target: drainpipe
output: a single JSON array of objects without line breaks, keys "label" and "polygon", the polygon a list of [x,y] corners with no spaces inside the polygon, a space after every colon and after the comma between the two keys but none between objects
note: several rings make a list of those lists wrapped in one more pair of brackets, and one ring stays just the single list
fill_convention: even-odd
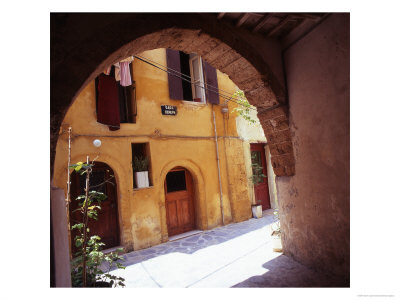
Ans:
[{"label": "drainpipe", "polygon": [[222,188],[221,182],[220,167],[219,155],[218,146],[218,140],[216,126],[215,115],[214,106],[212,103],[213,120],[215,136],[216,152],[217,161],[218,175],[219,182],[220,196],[220,205],[222,220],[222,225],[224,225],[225,224],[224,219],[223,205]]},{"label": "drainpipe", "polygon": [[[68,229],[68,233],[69,249],[72,249],[71,243],[71,238],[70,219],[69,210],[71,200],[70,199],[70,184],[71,186],[70,177],[70,171],[69,167],[71,164],[71,141],[72,127],[68,127],[68,157],[67,176],[67,190],[66,207],[67,223]],[[72,251],[70,251],[70,259],[72,259]]]}]

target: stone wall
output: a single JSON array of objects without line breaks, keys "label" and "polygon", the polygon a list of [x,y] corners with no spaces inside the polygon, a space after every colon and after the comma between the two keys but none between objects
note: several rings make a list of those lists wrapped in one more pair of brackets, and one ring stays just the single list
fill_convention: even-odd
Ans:
[{"label": "stone wall", "polygon": [[[327,273],[333,273],[341,277],[343,285],[349,286],[350,240],[350,125],[349,31],[350,19],[349,14],[333,14],[321,24],[285,52],[285,57],[290,111],[290,133],[292,137],[296,164],[296,175],[292,177],[276,177],[283,232],[283,242],[285,253],[302,263]],[[272,154],[275,148],[270,144]]]}]

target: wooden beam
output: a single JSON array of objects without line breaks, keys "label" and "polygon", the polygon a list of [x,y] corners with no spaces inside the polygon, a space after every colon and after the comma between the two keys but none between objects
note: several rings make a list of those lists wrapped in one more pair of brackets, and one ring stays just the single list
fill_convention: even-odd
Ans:
[{"label": "wooden beam", "polygon": [[275,33],[280,29],[289,21],[290,21],[291,17],[289,13],[285,18],[284,18],[273,28],[268,32],[267,37],[269,37]]},{"label": "wooden beam", "polygon": [[226,13],[219,13],[217,19],[222,19]]},{"label": "wooden beam", "polygon": [[236,27],[240,27],[248,18],[251,15],[248,13],[244,13],[244,15],[243,13],[236,24]]},{"label": "wooden beam", "polygon": [[268,14],[264,15],[254,27],[252,30],[252,32],[256,32],[264,26],[268,21],[269,20],[273,17],[273,14],[269,13],[271,14]]},{"label": "wooden beam", "polygon": [[322,18],[321,17],[321,16],[313,14],[314,13],[291,13],[287,14],[290,15],[294,17],[298,17],[306,19],[309,19],[317,21]]}]

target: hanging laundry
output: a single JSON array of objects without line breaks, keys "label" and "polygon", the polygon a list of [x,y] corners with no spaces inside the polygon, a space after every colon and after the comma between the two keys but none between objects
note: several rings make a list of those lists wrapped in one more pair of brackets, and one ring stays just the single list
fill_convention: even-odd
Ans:
[{"label": "hanging laundry", "polygon": [[112,66],[110,66],[106,68],[103,72],[105,75],[110,75],[111,69]]},{"label": "hanging laundry", "polygon": [[121,62],[132,62],[134,60],[133,56],[130,56],[120,61]]},{"label": "hanging laundry", "polygon": [[97,95],[98,95],[97,106],[97,121],[102,124],[109,125],[109,130],[118,130],[120,127],[120,110],[119,99],[118,84],[115,80],[113,76],[108,76],[101,73],[98,78]]},{"label": "hanging laundry", "polygon": [[115,68],[115,79],[116,81],[120,81],[121,77],[120,70],[120,64],[119,62],[114,64]]},{"label": "hanging laundry", "polygon": [[130,70],[129,66],[130,62],[124,61],[125,62],[120,62],[120,82],[121,86],[125,86],[124,87],[132,85]]},{"label": "hanging laundry", "polygon": [[132,123],[131,102],[131,87],[125,87],[118,84],[119,91],[119,95],[120,115],[120,122],[123,123]]}]

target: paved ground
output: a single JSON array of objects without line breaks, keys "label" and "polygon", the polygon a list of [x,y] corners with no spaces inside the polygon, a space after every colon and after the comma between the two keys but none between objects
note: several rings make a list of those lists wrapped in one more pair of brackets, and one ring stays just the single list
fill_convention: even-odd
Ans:
[{"label": "paved ground", "polygon": [[127,287],[264,287],[312,287],[335,286],[332,280],[307,268],[284,255],[272,251],[270,236],[270,226],[273,222],[272,209],[265,212],[263,218],[249,220],[244,222],[231,224],[178,240],[172,241],[147,249],[131,252],[125,255],[125,270],[113,270],[112,274],[117,274],[125,278]]}]

